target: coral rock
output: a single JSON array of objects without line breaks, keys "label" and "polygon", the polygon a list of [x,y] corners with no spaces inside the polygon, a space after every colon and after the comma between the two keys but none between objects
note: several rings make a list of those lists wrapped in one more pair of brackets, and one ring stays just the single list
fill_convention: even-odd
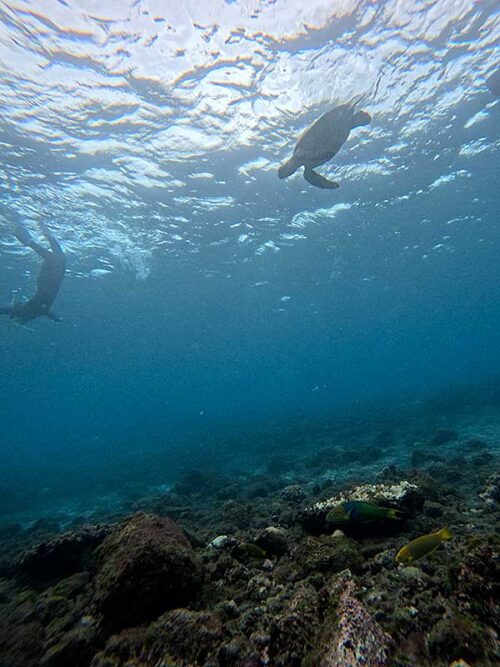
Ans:
[{"label": "coral rock", "polygon": [[272,664],[276,667],[288,667],[292,665],[300,665],[305,653],[311,650],[315,643],[322,619],[320,614],[321,604],[320,596],[312,585],[304,583],[299,583],[296,588],[291,599],[283,611],[277,618],[271,629],[271,641],[270,648]]},{"label": "coral rock", "polygon": [[320,538],[308,537],[302,540],[295,553],[295,557],[298,562],[306,574],[311,574],[315,572],[332,573],[336,573],[347,568],[358,572],[363,562],[363,558],[358,547],[357,543],[353,540],[344,536],[326,537]]},{"label": "coral rock", "polygon": [[40,661],[40,667],[77,667],[87,667],[96,651],[101,640],[99,631],[95,624],[90,624],[82,622],[64,634],[60,640],[49,648],[42,657]]},{"label": "coral rock", "polygon": [[318,534],[326,531],[326,516],[331,509],[343,502],[357,500],[372,502],[380,504],[387,503],[398,506],[401,510],[411,510],[422,507],[424,499],[423,493],[417,485],[406,480],[402,480],[397,483],[382,483],[358,485],[343,493],[318,502],[302,512],[301,521],[304,527],[313,534]]},{"label": "coral rock", "polygon": [[111,626],[118,628],[135,625],[153,619],[167,609],[183,605],[191,600],[201,586],[201,568],[192,551],[189,542],[179,527],[170,519],[137,513],[130,518],[104,541],[97,551],[98,562],[97,574],[94,580],[94,602]]},{"label": "coral rock", "polygon": [[496,472],[487,479],[484,491],[480,495],[484,502],[491,506],[494,506],[500,502],[500,472]]},{"label": "coral rock", "polygon": [[493,633],[470,618],[463,615],[456,615],[441,620],[434,626],[428,636],[427,643],[431,657],[435,660],[441,658],[464,659],[475,661],[492,658],[496,651],[496,639]]},{"label": "coral rock", "polygon": [[284,529],[272,526],[263,530],[259,535],[255,541],[255,543],[267,553],[276,556],[282,556],[288,551],[288,542],[286,533]]},{"label": "coral rock", "polygon": [[343,588],[339,601],[337,612],[339,620],[338,628],[319,662],[320,667],[358,667],[363,664],[372,667],[385,667],[388,663],[390,652],[394,642],[391,636],[383,631],[364,606],[355,597],[355,586],[352,580],[347,580],[342,584]]},{"label": "coral rock", "polygon": [[204,665],[207,659],[217,654],[222,637],[222,628],[221,623],[217,616],[209,612],[200,612],[178,609],[164,614],[148,628],[146,635],[147,654],[156,661],[152,664],[163,664],[172,658],[182,660],[181,664],[198,665]]},{"label": "coral rock", "polygon": [[210,541],[208,545],[208,549],[221,549],[228,546],[234,546],[236,540],[228,535],[219,535]]},{"label": "coral rock", "polygon": [[290,503],[297,504],[301,502],[305,499],[306,495],[300,485],[295,484],[284,487],[280,492],[280,497],[284,500]]},{"label": "coral rock", "polygon": [[33,580],[48,581],[62,578],[79,571],[85,570],[94,550],[104,539],[111,529],[106,526],[85,526],[77,532],[69,532],[52,539],[42,541],[24,553],[19,563],[19,571]]}]

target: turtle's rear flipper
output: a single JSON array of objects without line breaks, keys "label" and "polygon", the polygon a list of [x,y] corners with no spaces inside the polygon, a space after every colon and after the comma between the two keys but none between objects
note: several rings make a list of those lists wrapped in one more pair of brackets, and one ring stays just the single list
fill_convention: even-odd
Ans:
[{"label": "turtle's rear flipper", "polygon": [[312,169],[307,169],[307,167],[304,171],[304,178],[312,185],[322,189],[335,189],[339,187],[338,182],[330,181],[316,172]]},{"label": "turtle's rear flipper", "polygon": [[280,179],[288,178],[291,175],[301,166],[299,162],[293,158],[293,156],[289,160],[280,165],[278,171],[278,175]]}]

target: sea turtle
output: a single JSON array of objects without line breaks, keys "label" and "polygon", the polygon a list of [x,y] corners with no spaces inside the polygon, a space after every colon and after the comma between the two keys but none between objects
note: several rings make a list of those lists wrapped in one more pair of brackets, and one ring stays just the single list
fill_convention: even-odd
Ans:
[{"label": "sea turtle", "polygon": [[355,112],[354,106],[346,104],[334,108],[323,115],[308,128],[300,138],[297,143],[291,158],[280,166],[278,170],[278,175],[281,180],[293,174],[299,167],[304,166],[304,177],[310,184],[323,189],[334,189],[339,187],[339,183],[327,179],[315,172],[313,168],[328,162],[340,149],[347,139],[352,128],[370,123],[371,119],[370,115],[363,111]]}]

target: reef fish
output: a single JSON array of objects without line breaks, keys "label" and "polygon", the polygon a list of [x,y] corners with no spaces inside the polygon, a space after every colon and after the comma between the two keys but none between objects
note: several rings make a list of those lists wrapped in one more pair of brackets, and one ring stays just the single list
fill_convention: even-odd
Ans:
[{"label": "reef fish", "polygon": [[385,508],[366,501],[348,501],[342,503],[335,507],[327,514],[326,519],[328,522],[336,524],[357,523],[367,523],[387,519],[402,519],[402,514],[398,509]]},{"label": "reef fish", "polygon": [[450,540],[453,537],[451,532],[448,528],[444,528],[436,532],[421,536],[413,540],[400,549],[395,558],[396,562],[406,564],[427,555],[431,553],[444,541]]}]

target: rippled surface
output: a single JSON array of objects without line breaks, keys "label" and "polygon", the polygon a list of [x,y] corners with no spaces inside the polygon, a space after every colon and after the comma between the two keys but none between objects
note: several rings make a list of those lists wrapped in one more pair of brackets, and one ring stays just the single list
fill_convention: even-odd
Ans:
[{"label": "rippled surface", "polygon": [[[74,256],[73,268],[105,277],[107,271],[129,269],[145,279],[155,252],[189,255],[207,247],[223,246],[218,256],[227,260],[252,259],[304,240],[311,225],[342,219],[353,221],[363,208],[369,217],[377,207],[425,199],[436,189],[469,179],[477,161],[494,154],[496,137],[482,135],[480,125],[492,112],[494,101],[483,83],[498,62],[499,17],[494,3],[462,0],[363,2],[220,1],[153,2],[38,0],[34,2],[0,2],[0,95],[3,109],[0,122],[2,199],[28,218],[49,217]],[[333,194],[313,191],[298,175],[283,184],[276,179],[277,166],[291,151],[298,133],[333,104],[354,99],[374,117],[371,126],[356,129],[339,157],[322,172],[341,180],[342,188]],[[12,241],[4,218],[1,229],[6,251]],[[437,239],[446,248],[452,239]]]}]

